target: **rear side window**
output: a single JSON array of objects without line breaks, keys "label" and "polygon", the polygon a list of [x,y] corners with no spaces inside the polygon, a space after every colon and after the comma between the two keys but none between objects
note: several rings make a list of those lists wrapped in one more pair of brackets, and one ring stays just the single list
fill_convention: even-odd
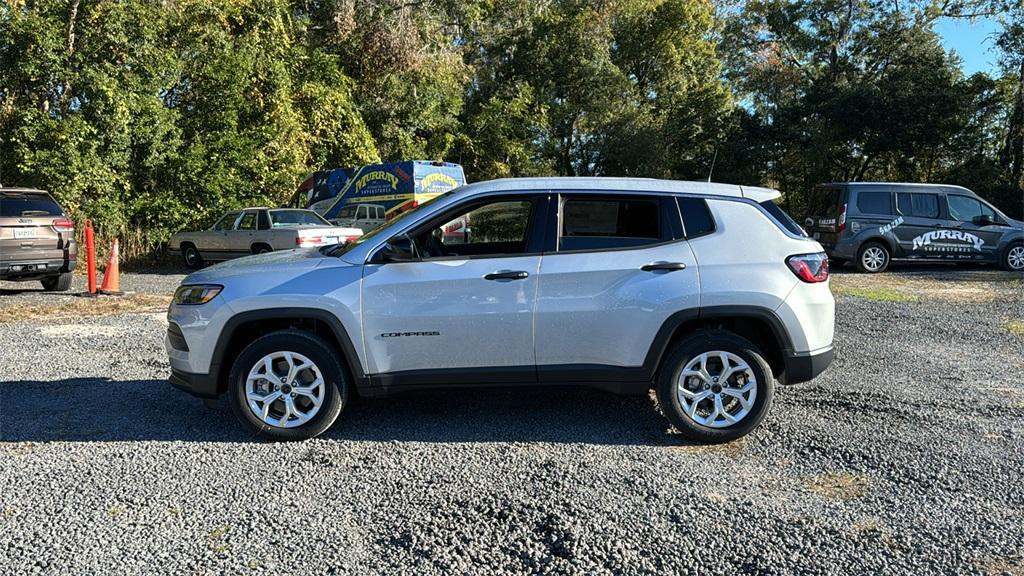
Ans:
[{"label": "rear side window", "polygon": [[857,207],[861,213],[869,214],[892,215],[891,192],[859,192],[857,200]]},{"label": "rear side window", "polygon": [[638,246],[660,242],[662,237],[661,226],[660,201],[656,198],[568,198],[562,205],[559,249],[563,251],[572,250],[605,249]]},{"label": "rear side window", "polygon": [[63,211],[54,201],[45,195],[33,194],[21,196],[6,196],[0,197],[0,217],[21,217],[44,216],[63,216]]},{"label": "rear side window", "polygon": [[901,214],[908,216],[930,218],[939,218],[939,202],[937,194],[917,193],[898,193],[897,196],[899,210]]},{"label": "rear side window", "polygon": [[254,230],[256,227],[256,220],[257,216],[255,212],[246,212],[236,226],[238,230]]},{"label": "rear side window", "polygon": [[689,239],[709,234],[715,230],[715,224],[705,200],[699,198],[679,197],[677,199],[683,222],[685,237]]}]

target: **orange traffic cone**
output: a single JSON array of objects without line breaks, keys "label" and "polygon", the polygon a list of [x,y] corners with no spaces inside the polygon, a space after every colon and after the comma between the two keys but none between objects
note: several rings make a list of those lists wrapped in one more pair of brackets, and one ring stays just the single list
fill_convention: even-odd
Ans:
[{"label": "orange traffic cone", "polygon": [[101,294],[116,295],[122,294],[119,288],[119,247],[118,240],[114,239],[112,243],[108,263],[105,270],[101,287],[99,291]]}]

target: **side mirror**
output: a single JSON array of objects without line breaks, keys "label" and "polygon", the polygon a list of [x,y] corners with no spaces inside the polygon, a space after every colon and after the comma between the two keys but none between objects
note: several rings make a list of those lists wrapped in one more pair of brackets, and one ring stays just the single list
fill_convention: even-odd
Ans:
[{"label": "side mirror", "polygon": [[979,226],[986,226],[990,225],[994,223],[991,217],[987,215],[978,215],[973,218],[972,221],[973,224]]},{"label": "side mirror", "polygon": [[418,252],[415,243],[407,234],[390,239],[385,245],[381,253],[382,260],[386,262],[395,262],[410,261],[418,259]]}]

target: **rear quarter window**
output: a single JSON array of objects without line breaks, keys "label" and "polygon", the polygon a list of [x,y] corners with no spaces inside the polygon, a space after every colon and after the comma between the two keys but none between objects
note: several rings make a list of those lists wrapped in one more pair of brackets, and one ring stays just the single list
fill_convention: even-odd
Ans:
[{"label": "rear quarter window", "polygon": [[760,203],[760,204],[776,221],[781,227],[793,234],[799,236],[807,236],[802,227],[798,224],[780,207],[772,200],[768,200]]},{"label": "rear quarter window", "polygon": [[705,200],[700,198],[680,197],[676,199],[682,216],[685,237],[689,239],[712,233],[715,229],[715,223]]},{"label": "rear quarter window", "polygon": [[858,193],[857,202],[858,210],[862,213],[869,214],[892,215],[892,208],[891,193],[879,191],[877,192],[865,192]]},{"label": "rear quarter window", "polygon": [[840,188],[828,186],[818,186],[810,191],[807,198],[807,211],[806,216],[811,217],[834,217],[838,214],[841,205],[844,201],[844,190]]}]

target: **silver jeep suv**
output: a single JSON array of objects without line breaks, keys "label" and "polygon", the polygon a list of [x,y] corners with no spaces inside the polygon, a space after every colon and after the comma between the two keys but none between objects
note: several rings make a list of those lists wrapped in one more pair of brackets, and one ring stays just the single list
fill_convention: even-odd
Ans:
[{"label": "silver jeep suv", "polygon": [[726,442],[757,428],[771,406],[774,385],[806,382],[826,368],[833,358],[834,301],[828,285],[828,263],[822,248],[772,202],[780,193],[768,189],[704,183],[608,178],[502,179],[465,186],[441,195],[349,244],[256,255],[217,265],[186,277],[170,305],[167,344],[174,385],[202,398],[225,396],[242,423],[259,434],[278,439],[305,439],[326,431],[354,395],[369,397],[433,387],[585,385],[619,393],[645,394],[654,387],[665,416],[685,436],[703,442]]}]

